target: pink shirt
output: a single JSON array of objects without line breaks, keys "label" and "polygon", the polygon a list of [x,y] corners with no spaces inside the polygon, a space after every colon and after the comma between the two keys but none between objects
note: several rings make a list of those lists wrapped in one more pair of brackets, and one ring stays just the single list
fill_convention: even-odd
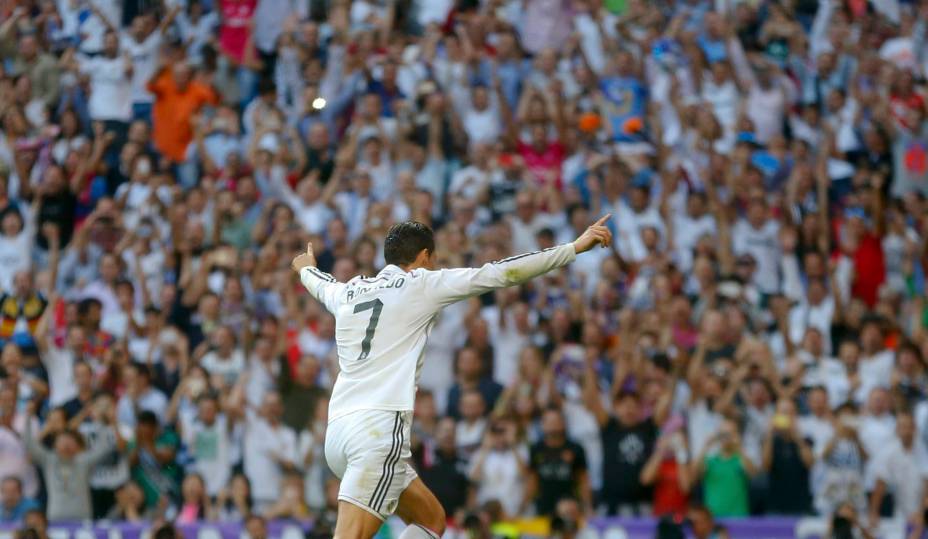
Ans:
[{"label": "pink shirt", "polygon": [[565,153],[564,147],[558,142],[549,142],[543,150],[539,152],[532,145],[519,142],[517,148],[518,153],[523,159],[527,170],[539,186],[545,186],[554,178],[555,186],[559,191],[562,187],[561,168]]},{"label": "pink shirt", "polygon": [[255,11],[257,0],[222,0],[220,4],[222,23],[220,30],[219,40],[222,51],[240,64],[244,59],[246,46],[251,30],[249,26]]}]

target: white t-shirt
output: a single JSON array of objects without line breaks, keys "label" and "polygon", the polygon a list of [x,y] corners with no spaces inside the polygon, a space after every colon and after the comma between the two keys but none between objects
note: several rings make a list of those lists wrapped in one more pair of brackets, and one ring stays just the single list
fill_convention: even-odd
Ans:
[{"label": "white t-shirt", "polygon": [[571,243],[545,250],[516,256],[476,268],[445,269],[434,271],[419,269],[407,272],[392,264],[388,265],[374,278],[355,277],[347,283],[339,283],[332,276],[310,266],[300,269],[301,281],[308,291],[334,315],[336,320],[336,341],[340,371],[332,391],[329,409],[329,421],[356,410],[411,411],[424,356],[425,344],[439,312],[446,305],[499,288],[520,284],[534,277],[568,264],[576,258],[576,251]]},{"label": "white t-shirt", "polygon": [[754,228],[746,219],[740,219],[733,228],[732,233],[734,251],[735,255],[750,254],[755,259],[756,267],[753,277],[754,284],[764,293],[774,293],[780,290],[780,282],[778,270],[780,253],[778,236],[779,226],[775,220],[768,220],[758,229]]},{"label": "white t-shirt", "polygon": [[162,35],[159,30],[155,30],[141,42],[136,41],[134,37],[127,32],[120,32],[120,48],[131,57],[133,66],[131,89],[131,103],[150,103],[154,102],[154,96],[147,89],[147,84],[157,70],[158,60],[158,51],[162,42]]},{"label": "white t-shirt", "polygon": [[34,236],[27,230],[23,230],[18,235],[11,237],[0,235],[0,291],[12,292],[13,278],[17,272],[29,270],[31,263],[31,255]]},{"label": "white t-shirt", "polygon": [[792,343],[796,345],[801,343],[808,328],[816,328],[822,335],[825,350],[826,354],[831,352],[831,327],[835,306],[833,298],[828,296],[819,305],[813,305],[804,300],[790,310],[789,317],[789,336]]},{"label": "white t-shirt", "polygon": [[817,459],[821,457],[822,453],[834,434],[834,428],[832,422],[826,418],[821,418],[810,414],[810,415],[800,417],[798,420],[798,428],[803,438],[811,439],[813,452]]},{"label": "white t-shirt", "polygon": [[278,499],[283,475],[281,468],[275,460],[276,455],[293,462],[297,461],[296,436],[293,430],[282,424],[275,427],[249,409],[247,413],[244,440],[244,470],[252,485],[252,494],[255,500],[270,502]]},{"label": "white t-shirt", "polygon": [[875,416],[868,414],[862,414],[860,418],[860,425],[858,429],[858,435],[862,444],[868,455],[874,456],[879,454],[885,447],[888,441],[895,439],[895,429],[896,425],[895,418],[889,414],[879,416]]},{"label": "white t-shirt", "polygon": [[77,396],[77,388],[75,384],[73,375],[75,359],[73,352],[67,348],[60,348],[49,342],[47,349],[40,355],[48,375],[50,392],[49,401],[52,408],[62,405],[69,400]]},{"label": "white t-shirt", "polygon": [[500,501],[507,515],[518,515],[522,504],[524,493],[524,479],[519,462],[518,452],[523,463],[528,462],[528,455],[524,445],[514,449],[488,451],[484,459],[480,475],[475,478],[477,486],[477,503],[481,504],[493,500]]},{"label": "white t-shirt", "polygon": [[132,84],[126,69],[126,61],[121,55],[111,59],[103,56],[88,57],[78,56],[80,71],[85,74],[89,75],[91,91],[89,101],[89,114],[92,119],[101,121],[108,120],[127,122],[132,118]]},{"label": "white t-shirt", "polygon": [[203,421],[181,416],[183,439],[189,455],[193,460],[188,466],[189,470],[199,473],[203,478],[206,485],[206,491],[211,496],[217,496],[219,491],[227,485],[231,469],[231,461],[230,457],[232,441],[230,434],[230,426],[226,417],[220,413],[216,418],[212,425],[206,425]]},{"label": "white t-shirt", "polygon": [[[494,353],[493,366],[493,380],[505,387],[509,386],[518,376],[518,363],[522,349],[530,344],[530,334],[521,332],[517,326],[512,310],[501,313],[498,307],[486,307],[481,312],[481,316],[487,323]],[[501,317],[505,317],[505,324],[501,324]]]},{"label": "white t-shirt", "polygon": [[212,375],[218,375],[223,377],[230,386],[234,384],[245,367],[245,360],[243,351],[238,348],[234,348],[229,357],[221,357],[218,351],[211,351],[204,355],[200,361],[200,365]]},{"label": "white t-shirt", "polygon": [[892,372],[895,360],[895,356],[892,350],[885,350],[869,357],[861,357],[859,365],[859,375],[861,382],[860,386],[855,394],[855,398],[858,403],[864,403],[873,389],[878,387],[887,388],[890,386]]},{"label": "white t-shirt", "polygon": [[641,238],[642,230],[649,227],[657,230],[660,236],[664,238],[664,226],[662,217],[656,208],[649,207],[640,212],[636,212],[624,200],[620,200],[615,207],[616,233],[614,237],[614,243],[622,256],[633,261],[640,261],[648,254]]},{"label": "white t-shirt", "polygon": [[787,103],[786,96],[780,81],[775,81],[766,91],[758,84],[753,85],[748,93],[746,110],[749,118],[753,123],[758,141],[765,144],[773,136],[782,134],[783,120]]},{"label": "white t-shirt", "polygon": [[127,392],[121,397],[117,403],[117,419],[120,426],[130,427],[134,427],[136,423],[136,409],[140,411],[151,411],[161,420],[163,420],[168,404],[168,400],[162,392],[154,388],[150,388],[141,397],[134,402]]},{"label": "white t-shirt", "polygon": [[924,490],[924,481],[926,477],[925,458],[924,452],[917,445],[910,450],[906,450],[895,436],[884,441],[881,450],[875,458],[873,469],[875,478],[885,482],[889,490],[893,495],[896,518],[907,518],[922,509],[922,501]]},{"label": "white t-shirt", "polygon": [[455,172],[452,177],[449,187],[449,194],[461,196],[475,201],[490,183],[490,172],[482,170],[476,166],[472,165],[463,168]]},{"label": "white t-shirt", "polygon": [[674,221],[673,231],[675,252],[675,257],[682,271],[687,271],[692,267],[693,259],[693,251],[699,240],[705,235],[716,236],[716,224],[713,216],[705,214],[695,219],[684,213],[677,216]]}]

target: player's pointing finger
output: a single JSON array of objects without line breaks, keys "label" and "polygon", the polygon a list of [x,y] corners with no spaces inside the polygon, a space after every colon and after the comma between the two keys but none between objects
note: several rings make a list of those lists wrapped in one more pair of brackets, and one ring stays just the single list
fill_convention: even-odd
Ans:
[{"label": "player's pointing finger", "polygon": [[308,242],[306,246],[306,252],[311,255],[313,254],[313,247],[311,242]]},{"label": "player's pointing finger", "polygon": [[601,226],[607,221],[611,218],[611,214],[606,214],[606,215],[602,217],[598,220],[595,222],[593,226]]}]

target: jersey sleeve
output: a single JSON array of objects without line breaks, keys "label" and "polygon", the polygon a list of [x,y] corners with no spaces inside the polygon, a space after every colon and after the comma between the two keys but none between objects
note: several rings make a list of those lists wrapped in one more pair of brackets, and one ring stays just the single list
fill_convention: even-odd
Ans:
[{"label": "jersey sleeve", "polygon": [[331,275],[311,266],[308,266],[301,269],[299,273],[301,282],[313,297],[322,303],[329,312],[334,314],[339,302],[340,293],[344,289],[345,284],[339,282]]},{"label": "jersey sleeve", "polygon": [[571,263],[576,257],[575,247],[569,243],[540,251],[515,256],[486,264],[478,268],[445,269],[424,272],[424,292],[442,306],[496,289],[517,285],[543,274]]}]

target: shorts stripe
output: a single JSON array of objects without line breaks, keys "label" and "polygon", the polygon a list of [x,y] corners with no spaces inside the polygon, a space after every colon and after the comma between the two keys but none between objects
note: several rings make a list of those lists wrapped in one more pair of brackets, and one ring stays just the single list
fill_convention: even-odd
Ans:
[{"label": "shorts stripe", "polygon": [[388,466],[393,458],[394,453],[397,453],[401,448],[401,444],[398,443],[397,436],[397,432],[400,426],[399,419],[399,412],[396,412],[392,434],[391,447],[384,462],[381,476],[368,504],[372,509],[377,510],[374,501],[379,497],[379,493],[382,488],[383,487],[388,474]]},{"label": "shorts stripe", "polygon": [[404,420],[401,416],[400,412],[396,412],[399,419],[399,436],[398,451],[396,451],[390,464],[388,472],[389,474],[386,484],[381,493],[377,502],[376,510],[379,512],[382,510],[382,506],[388,493],[395,474],[396,465],[399,461],[401,456],[404,440]]}]

